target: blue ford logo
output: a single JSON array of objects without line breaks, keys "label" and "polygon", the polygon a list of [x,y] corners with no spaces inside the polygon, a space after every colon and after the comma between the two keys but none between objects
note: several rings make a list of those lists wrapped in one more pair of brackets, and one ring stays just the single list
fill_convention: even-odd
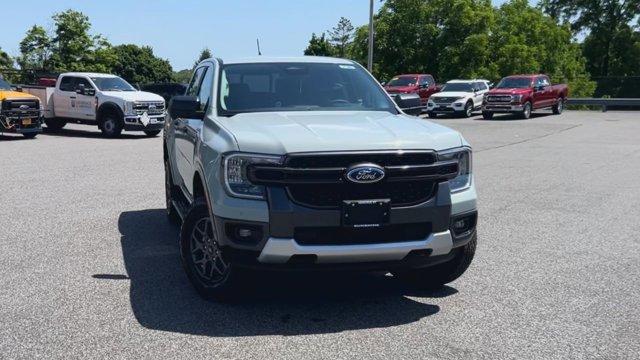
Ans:
[{"label": "blue ford logo", "polygon": [[379,181],[383,179],[385,175],[384,169],[378,165],[372,164],[360,164],[352,167],[347,170],[346,177],[349,181],[356,183],[374,183]]}]

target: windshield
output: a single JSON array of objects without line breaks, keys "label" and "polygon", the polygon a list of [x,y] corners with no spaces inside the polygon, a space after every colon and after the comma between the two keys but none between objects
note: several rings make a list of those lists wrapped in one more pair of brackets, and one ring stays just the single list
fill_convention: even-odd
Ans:
[{"label": "windshield", "polygon": [[136,89],[123,79],[119,77],[92,77],[91,79],[95,84],[101,91],[136,91]]},{"label": "windshield", "polygon": [[473,92],[473,88],[471,84],[469,83],[446,83],[441,90],[443,92],[447,91],[450,92]]},{"label": "windshield", "polygon": [[496,87],[496,88],[500,89],[501,88],[529,88],[531,85],[531,79],[529,78],[525,78],[515,77],[513,78],[503,78]]},{"label": "windshield", "polygon": [[395,77],[390,80],[387,84],[387,86],[411,86],[417,84],[417,80],[418,81],[416,76],[403,76],[399,77]]},{"label": "windshield", "polygon": [[248,112],[330,110],[386,111],[397,113],[394,104],[371,76],[359,66],[347,64],[307,63],[248,63],[226,65],[222,67],[218,104],[219,114],[229,116],[239,113]]},{"label": "windshield", "polygon": [[0,90],[11,90],[11,88],[10,84],[5,81],[1,79],[0,80]]}]

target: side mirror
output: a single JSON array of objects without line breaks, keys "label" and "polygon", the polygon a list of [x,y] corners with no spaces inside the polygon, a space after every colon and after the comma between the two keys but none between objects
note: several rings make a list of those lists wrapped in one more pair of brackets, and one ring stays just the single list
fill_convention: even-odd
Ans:
[{"label": "side mirror", "polygon": [[384,82],[383,80],[380,84],[382,85],[380,86],[385,86],[386,84],[385,80]]},{"label": "side mirror", "polygon": [[204,119],[204,114],[198,110],[200,110],[200,102],[197,96],[175,96],[169,101],[168,111],[170,115],[173,119],[181,118],[196,119]]},{"label": "side mirror", "polygon": [[418,116],[422,113],[423,109],[421,105],[421,100],[418,94],[412,93],[414,94],[397,94],[393,96],[393,99],[396,103],[405,113],[411,115]]},{"label": "side mirror", "polygon": [[83,94],[87,96],[94,96],[96,92],[95,89],[91,88],[85,88]]},{"label": "side mirror", "polygon": [[75,91],[77,94],[81,94],[84,95],[85,91],[85,86],[84,84],[80,84],[76,87]]},{"label": "side mirror", "polygon": [[538,85],[534,87],[536,91],[541,91],[545,89],[545,86],[543,85]]}]

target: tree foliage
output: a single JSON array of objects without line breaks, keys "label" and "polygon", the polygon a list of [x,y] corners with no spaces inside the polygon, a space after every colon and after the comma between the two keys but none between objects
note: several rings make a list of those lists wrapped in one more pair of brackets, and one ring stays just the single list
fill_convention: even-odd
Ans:
[{"label": "tree foliage", "polygon": [[212,53],[210,49],[205,47],[200,53],[199,57],[198,58],[194,64],[194,68],[202,61],[210,58],[213,57]]},{"label": "tree foliage", "polygon": [[51,39],[43,27],[34,24],[27,32],[25,37],[20,43],[20,49],[21,55],[16,59],[21,68],[38,69],[45,69],[45,65],[50,57],[51,47]]},{"label": "tree foliage", "polygon": [[640,34],[634,30],[634,20],[638,26],[640,11],[640,0],[543,0],[540,6],[547,14],[570,25],[575,34],[586,33],[583,49],[590,73],[595,76],[622,75],[636,75],[640,74],[638,51],[640,47]]},{"label": "tree foliage", "polygon": [[119,75],[132,84],[140,84],[160,82],[168,82],[172,80],[173,72],[170,64],[167,60],[159,58],[155,56],[151,47],[145,46],[141,47],[133,44],[125,44],[116,46],[112,48],[116,60],[111,72]]},{"label": "tree foliage", "polygon": [[[91,25],[88,17],[82,13],[74,10],[53,14],[54,28],[51,34],[47,33],[43,27],[35,25],[28,30],[24,38],[20,43],[20,56],[16,59],[22,70],[35,70],[49,72],[82,71],[113,73],[121,76],[130,82],[140,84],[150,82],[163,82],[172,80],[173,72],[171,66],[167,60],[156,57],[149,46],[125,45],[112,46],[106,38],[99,34],[94,35],[90,33]],[[24,81],[31,80],[32,74],[23,74]]]},{"label": "tree foliage", "polygon": [[13,59],[4,51],[0,48],[0,69],[12,69],[13,67]]},{"label": "tree foliage", "polygon": [[[590,95],[594,89],[594,84],[589,79],[580,45],[573,40],[573,34],[569,25],[559,25],[554,19],[528,4],[526,0],[511,0],[496,8],[489,0],[387,0],[375,16],[374,73],[379,79],[386,79],[399,73],[432,73],[441,81],[457,78],[484,78],[496,80],[509,74],[547,72],[557,81],[568,81],[579,94]],[[366,64],[368,29],[366,25],[355,29],[355,35],[348,56],[362,64]]]},{"label": "tree foliage", "polygon": [[318,37],[314,32],[311,38],[307,47],[304,51],[304,55],[321,56],[334,56],[335,50],[329,41],[325,37],[324,33]]},{"label": "tree foliage", "polygon": [[349,19],[341,17],[335,27],[328,31],[329,41],[335,50],[335,56],[343,58],[347,55],[348,48],[351,43],[353,35],[354,28]]}]

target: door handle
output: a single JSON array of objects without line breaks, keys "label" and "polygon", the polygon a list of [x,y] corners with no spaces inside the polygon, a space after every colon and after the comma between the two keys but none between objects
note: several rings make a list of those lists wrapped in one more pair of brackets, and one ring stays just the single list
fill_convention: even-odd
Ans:
[{"label": "door handle", "polygon": [[77,99],[75,98],[77,97],[74,96],[70,97],[70,99]]}]

